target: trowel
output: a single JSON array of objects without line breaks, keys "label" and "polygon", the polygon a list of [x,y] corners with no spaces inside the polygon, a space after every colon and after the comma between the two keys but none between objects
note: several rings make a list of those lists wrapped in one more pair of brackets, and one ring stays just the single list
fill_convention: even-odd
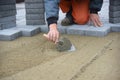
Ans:
[{"label": "trowel", "polygon": [[[60,37],[57,43],[56,44],[56,49],[60,52],[67,51],[71,52],[69,51],[75,51],[76,49],[74,45],[72,44],[70,40],[64,37]],[[47,38],[48,37],[47,34],[42,35]]]}]

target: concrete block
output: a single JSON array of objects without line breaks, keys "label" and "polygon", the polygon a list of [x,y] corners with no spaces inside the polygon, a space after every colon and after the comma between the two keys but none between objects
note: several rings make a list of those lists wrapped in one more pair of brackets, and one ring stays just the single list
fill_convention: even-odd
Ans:
[{"label": "concrete block", "polygon": [[45,17],[44,16],[46,15],[42,14],[27,14],[26,17],[27,20],[44,20]]},{"label": "concrete block", "polygon": [[42,3],[25,3],[25,8],[28,9],[43,9],[44,8],[44,4]]},{"label": "concrete block", "polygon": [[75,34],[79,35],[92,36],[101,37],[107,35],[110,31],[110,26],[109,25],[105,25],[102,27],[96,27],[85,25],[74,25],[68,28],[67,29],[67,34]]},{"label": "concrete block", "polygon": [[0,5],[11,4],[15,4],[16,2],[16,0],[0,0]]},{"label": "concrete block", "polygon": [[88,29],[85,30],[85,34],[86,36],[90,36],[103,37],[105,36],[110,32],[111,28],[109,24],[105,24],[103,27],[99,27],[89,26]]},{"label": "concrete block", "polygon": [[[67,29],[67,27],[61,26],[59,23],[58,25],[58,32],[59,30],[60,34],[64,34],[68,32],[66,31]],[[39,26],[41,30],[41,32],[43,32],[47,33],[49,30],[48,25],[39,25]]]},{"label": "concrete block", "polygon": [[2,27],[0,27],[0,30],[2,30]]},{"label": "concrete block", "polygon": [[58,31],[62,34],[66,34],[67,32],[67,27],[65,26],[61,26],[59,23],[58,26]]},{"label": "concrete block", "polygon": [[8,16],[10,17],[6,17],[0,18],[0,23],[1,23],[7,22],[14,21],[16,20],[16,16]]},{"label": "concrete block", "polygon": [[5,17],[12,16],[16,15],[16,10],[12,10],[10,11],[6,11],[0,12],[0,18]]},{"label": "concrete block", "polygon": [[1,30],[10,28],[15,27],[16,27],[16,21],[10,21],[8,22],[0,23],[0,26]]},{"label": "concrete block", "polygon": [[17,29],[22,31],[22,36],[26,36],[29,37],[37,34],[40,33],[40,27],[34,26],[18,26],[16,27]]},{"label": "concrete block", "polygon": [[67,26],[67,34],[74,34],[81,35],[85,35],[85,30],[89,27],[86,25],[73,25],[71,26]]},{"label": "concrete block", "polygon": [[120,11],[120,5],[116,6],[109,6],[109,11],[113,12],[114,11]]},{"label": "concrete block", "polygon": [[44,0],[25,0],[26,3],[32,3],[34,2],[37,3],[35,2],[40,3],[44,2]]},{"label": "concrete block", "polygon": [[116,24],[112,24],[111,27],[111,31],[114,32],[120,32],[120,23]]},{"label": "concrete block", "polygon": [[8,41],[13,40],[21,36],[22,36],[22,32],[19,30],[10,29],[6,29],[4,30],[0,30],[0,40]]},{"label": "concrete block", "polygon": [[29,14],[44,14],[45,10],[43,9],[26,9],[26,13]]},{"label": "concrete block", "polygon": [[16,5],[14,4],[11,4],[7,5],[0,5],[0,11],[3,11],[14,10],[16,9]]},{"label": "concrete block", "polygon": [[45,24],[45,20],[44,19],[42,20],[26,20],[26,24],[29,25],[44,25]]},{"label": "concrete block", "polygon": [[116,18],[109,18],[109,22],[112,23],[120,23],[120,18],[118,17]]},{"label": "concrete block", "polygon": [[49,30],[47,25],[39,25],[41,32],[47,33]]},{"label": "concrete block", "polygon": [[111,18],[115,18],[118,17],[116,18],[120,17],[120,11],[110,11],[109,13],[109,17]]},{"label": "concrete block", "polygon": [[120,1],[118,0],[110,0],[110,5],[111,5],[115,6],[120,5]]}]

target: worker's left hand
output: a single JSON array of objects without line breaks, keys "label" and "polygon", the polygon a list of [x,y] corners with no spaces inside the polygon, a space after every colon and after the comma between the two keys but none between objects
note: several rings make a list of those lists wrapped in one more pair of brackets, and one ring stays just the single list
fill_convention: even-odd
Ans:
[{"label": "worker's left hand", "polygon": [[90,21],[92,21],[92,23],[93,23],[95,27],[101,27],[102,25],[101,21],[100,20],[99,15],[94,13],[91,13],[90,16]]}]

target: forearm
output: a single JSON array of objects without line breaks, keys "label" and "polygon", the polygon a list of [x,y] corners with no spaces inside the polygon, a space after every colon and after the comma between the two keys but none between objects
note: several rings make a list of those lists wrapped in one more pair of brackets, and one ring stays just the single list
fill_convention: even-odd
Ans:
[{"label": "forearm", "polygon": [[45,0],[45,7],[46,15],[46,19],[49,27],[50,24],[55,24],[53,23],[57,24],[59,12],[59,6],[57,1],[55,0]]},{"label": "forearm", "polygon": [[103,3],[103,0],[90,0],[90,13],[96,13],[97,15],[98,11],[100,11]]}]

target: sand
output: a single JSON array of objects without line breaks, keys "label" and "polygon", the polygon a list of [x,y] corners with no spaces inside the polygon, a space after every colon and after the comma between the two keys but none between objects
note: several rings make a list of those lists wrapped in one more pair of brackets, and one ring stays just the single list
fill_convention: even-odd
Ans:
[{"label": "sand", "polygon": [[[119,62],[120,54],[119,55],[120,47],[120,33],[112,33],[105,37],[99,37],[101,38],[95,37],[82,36],[74,35],[62,35],[64,36],[71,40],[71,42],[75,45],[76,49],[76,51],[72,52],[58,52],[56,49],[54,44],[44,39],[42,33],[32,37],[22,37],[13,41],[0,41],[0,76],[1,80],[6,77],[9,76],[6,80],[10,80],[10,79],[12,75],[14,76],[15,80],[25,80],[30,78],[32,77],[29,75],[34,75],[30,72],[37,72],[38,68],[41,70],[36,74],[35,75],[35,79],[33,76],[33,79],[38,80],[40,80],[38,76],[40,76],[44,79],[41,80],[119,80],[120,70],[119,66],[120,66]],[[28,77],[29,78],[20,79],[20,76],[17,75],[22,74],[21,77],[25,76],[26,72]],[[50,77],[50,72],[53,77]],[[107,76],[111,74],[111,77]],[[80,66],[84,64],[86,65],[82,66]],[[51,65],[53,66],[55,67],[51,67]],[[98,53],[98,55],[95,54]],[[27,74],[30,73],[32,74]]]},{"label": "sand", "polygon": [[34,66],[38,65],[42,63],[50,60],[55,58],[56,57],[63,55],[63,53],[59,53],[55,48],[55,45],[54,44],[49,42],[45,39],[42,36],[42,34],[38,34],[40,35],[37,35],[33,37],[24,37],[17,39],[13,41],[0,41],[0,78],[2,77],[9,76],[18,72]]}]

